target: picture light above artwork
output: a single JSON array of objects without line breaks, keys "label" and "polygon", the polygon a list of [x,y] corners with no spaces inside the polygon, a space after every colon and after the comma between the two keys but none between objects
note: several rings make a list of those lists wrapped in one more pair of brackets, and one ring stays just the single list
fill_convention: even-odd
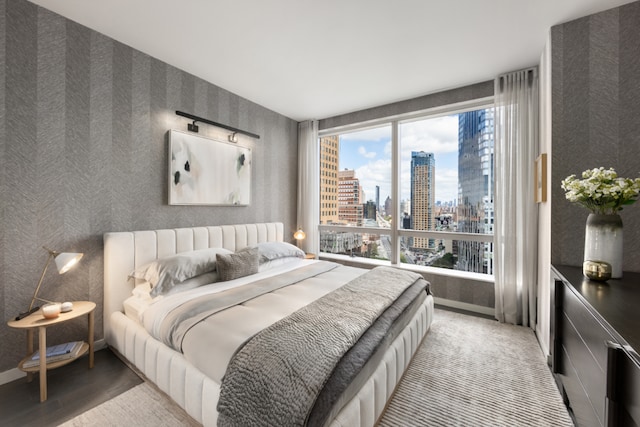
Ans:
[{"label": "picture light above artwork", "polygon": [[176,111],[176,115],[184,117],[192,120],[193,122],[188,124],[187,128],[189,131],[197,133],[200,130],[196,124],[198,122],[207,124],[228,130],[232,132],[229,136],[229,142],[237,142],[237,133],[242,134],[257,139],[261,137],[256,134],[219,123],[203,118],[187,113],[180,111]]}]

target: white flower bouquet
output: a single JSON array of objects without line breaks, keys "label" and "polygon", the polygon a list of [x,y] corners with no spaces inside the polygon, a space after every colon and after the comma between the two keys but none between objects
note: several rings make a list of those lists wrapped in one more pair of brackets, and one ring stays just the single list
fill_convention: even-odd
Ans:
[{"label": "white flower bouquet", "polygon": [[627,178],[620,178],[612,167],[606,171],[603,167],[587,170],[582,173],[582,179],[578,179],[575,174],[569,176],[562,181],[561,186],[565,190],[567,200],[574,202],[588,209],[593,213],[600,214],[614,214],[623,209],[623,206],[632,204],[637,200],[640,193],[640,178],[633,179]]}]

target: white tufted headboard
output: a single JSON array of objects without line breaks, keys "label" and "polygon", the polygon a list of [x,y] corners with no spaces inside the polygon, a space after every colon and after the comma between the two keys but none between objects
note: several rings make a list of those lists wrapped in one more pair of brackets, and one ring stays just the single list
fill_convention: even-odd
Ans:
[{"label": "white tufted headboard", "polygon": [[126,232],[112,232],[104,234],[104,332],[105,339],[109,340],[109,327],[111,314],[116,311],[123,311],[123,301],[130,296],[134,286],[134,280],[128,277],[133,270],[156,259],[182,252],[215,247],[221,247],[234,251],[263,242],[284,241],[283,223],[261,223],[257,224],[228,225]]}]

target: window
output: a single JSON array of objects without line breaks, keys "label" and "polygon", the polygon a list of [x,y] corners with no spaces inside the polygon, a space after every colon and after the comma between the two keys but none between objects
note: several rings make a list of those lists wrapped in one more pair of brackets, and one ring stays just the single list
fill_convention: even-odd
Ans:
[{"label": "window", "polygon": [[381,195],[389,195],[391,188],[391,126],[384,126],[375,128],[320,138],[321,162],[321,176],[328,178],[321,180],[321,205],[326,203],[320,214],[320,224],[378,227],[391,217],[391,212],[385,211],[384,200],[380,199]]},{"label": "window", "polygon": [[[488,106],[471,110],[398,119],[363,129],[353,128],[344,133],[320,135],[322,178],[331,172],[330,178],[321,180],[321,252],[387,260],[394,262],[493,275],[493,109]],[[390,229],[381,234],[379,228]]]}]

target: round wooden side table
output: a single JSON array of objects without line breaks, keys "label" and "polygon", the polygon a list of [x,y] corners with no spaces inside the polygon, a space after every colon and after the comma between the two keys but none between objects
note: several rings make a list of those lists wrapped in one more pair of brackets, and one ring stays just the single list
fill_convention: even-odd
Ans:
[{"label": "round wooden side table", "polygon": [[[40,402],[47,400],[47,370],[63,366],[75,360],[88,352],[89,354],[89,368],[93,368],[94,364],[94,310],[96,306],[95,302],[85,301],[73,301],[73,309],[68,312],[62,313],[57,317],[52,319],[48,319],[43,316],[41,310],[33,313],[22,319],[9,321],[7,326],[18,329],[25,329],[27,332],[27,354],[19,363],[18,368],[27,373],[27,380],[31,382],[33,373],[39,372],[40,388]],[[72,357],[47,363],[46,350],[47,346],[46,339],[46,332],[48,327],[56,326],[84,315],[88,315],[88,331],[87,342],[83,342],[80,351]],[[39,343],[38,346],[40,357],[39,364],[35,366],[25,367],[24,365],[31,357],[34,351],[34,330],[38,330]]]}]

